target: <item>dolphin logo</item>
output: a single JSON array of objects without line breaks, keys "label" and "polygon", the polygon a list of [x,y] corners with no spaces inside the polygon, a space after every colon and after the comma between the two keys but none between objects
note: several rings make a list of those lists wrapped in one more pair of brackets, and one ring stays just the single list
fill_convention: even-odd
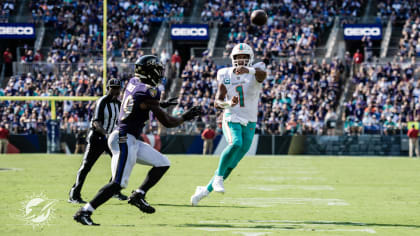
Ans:
[{"label": "dolphin logo", "polygon": [[[25,215],[24,213],[25,220],[29,221],[35,224],[39,224],[45,221],[49,218],[53,210],[53,204],[57,201],[55,200],[48,200],[41,198],[37,197],[32,199],[26,204],[25,209]],[[38,209],[41,208],[40,210]]]}]

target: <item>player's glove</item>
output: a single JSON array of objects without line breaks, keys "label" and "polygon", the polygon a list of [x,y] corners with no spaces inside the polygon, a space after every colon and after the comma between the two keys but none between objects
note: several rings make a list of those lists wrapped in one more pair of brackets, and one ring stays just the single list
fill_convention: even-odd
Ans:
[{"label": "player's glove", "polygon": [[179,98],[177,97],[173,97],[175,98],[171,98],[159,103],[160,107],[165,108],[169,107],[173,105],[177,105],[179,103],[175,101]]},{"label": "player's glove", "polygon": [[201,116],[202,112],[202,107],[200,106],[195,106],[191,108],[186,111],[182,116],[182,118],[185,120],[183,121],[188,121],[193,119],[197,116]]}]

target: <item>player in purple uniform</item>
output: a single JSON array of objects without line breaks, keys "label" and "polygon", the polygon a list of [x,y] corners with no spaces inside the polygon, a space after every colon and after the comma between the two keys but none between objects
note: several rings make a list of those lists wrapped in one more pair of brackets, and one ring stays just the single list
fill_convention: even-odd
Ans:
[{"label": "player in purple uniform", "polygon": [[78,222],[84,225],[99,225],[94,223],[90,217],[93,211],[108,200],[116,193],[127,186],[129,177],[135,163],[143,164],[152,166],[145,179],[138,189],[134,190],[132,194],[129,198],[128,203],[137,207],[142,211],[146,213],[154,213],[155,209],[146,202],[145,198],[146,192],[158,182],[168,169],[170,165],[168,158],[157,151],[147,144],[139,140],[144,124],[149,118],[149,112],[152,111],[155,116],[164,126],[169,128],[178,126],[184,122],[193,119],[201,114],[201,106],[193,107],[185,112],[181,117],[173,117],[169,115],[161,108],[162,104],[159,103],[160,97],[160,92],[156,87],[161,81],[163,74],[163,68],[157,57],[150,55],[140,57],[135,65],[135,76],[129,82],[125,90],[118,121],[118,129],[111,133],[108,140],[108,144],[113,154],[111,167],[113,180],[100,189],[96,196],[76,213],[73,218]]}]

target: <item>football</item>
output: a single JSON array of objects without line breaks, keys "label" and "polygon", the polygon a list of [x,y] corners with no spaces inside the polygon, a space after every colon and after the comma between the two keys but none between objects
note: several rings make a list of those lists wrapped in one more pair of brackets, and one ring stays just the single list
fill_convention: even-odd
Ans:
[{"label": "football", "polygon": [[251,13],[251,23],[255,25],[261,26],[267,23],[267,17],[268,19],[266,12],[263,10],[256,10]]}]

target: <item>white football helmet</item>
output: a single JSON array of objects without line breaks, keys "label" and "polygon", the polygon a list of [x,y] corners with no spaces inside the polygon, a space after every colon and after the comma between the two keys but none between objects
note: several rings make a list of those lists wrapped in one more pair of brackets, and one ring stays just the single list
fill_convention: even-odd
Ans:
[{"label": "white football helmet", "polygon": [[[230,57],[231,58],[233,67],[238,67],[239,65],[238,61],[244,61],[244,66],[252,66],[254,55],[252,48],[247,44],[243,43],[240,43],[236,45],[235,46],[232,50]],[[237,55],[243,55],[241,54],[249,55],[249,59],[242,59],[240,60],[233,58]]]}]

